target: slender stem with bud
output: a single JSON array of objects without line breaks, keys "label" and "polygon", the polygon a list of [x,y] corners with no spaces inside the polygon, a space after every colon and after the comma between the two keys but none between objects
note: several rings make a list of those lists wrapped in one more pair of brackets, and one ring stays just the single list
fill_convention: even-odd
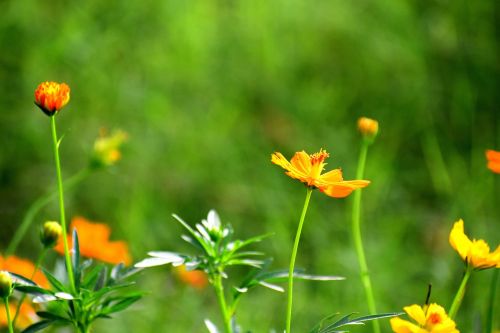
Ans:
[{"label": "slender stem with bud", "polygon": [[6,313],[7,321],[8,325],[9,333],[14,333],[13,327],[13,323],[11,320],[10,309],[9,304],[8,297],[6,297],[2,300],[4,300],[4,305]]},{"label": "slender stem with bud", "polygon": [[[360,269],[360,276],[365,293],[366,299],[370,314],[375,314],[377,313],[375,300],[367,262],[365,255],[361,233],[360,219],[361,203],[361,198],[362,192],[358,190],[353,193],[354,199],[352,213],[352,235],[356,251]],[[356,179],[363,179],[368,149],[370,143],[367,139],[363,139],[362,147],[360,153],[356,175]],[[375,320],[372,321],[374,333],[380,333],[381,331],[379,322]]]},{"label": "slender stem with bud", "polygon": [[55,115],[50,117],[51,121],[51,129],[53,140],[53,147],[55,159],[56,171],[57,176],[59,197],[60,215],[60,219],[62,230],[64,248],[66,265],[68,275],[68,279],[71,287],[71,290],[74,294],[76,291],[75,286],[74,275],[70,256],[68,243],[67,236],[67,231],[65,215],[64,201],[63,186],[60,163],[59,152],[59,146],[56,129]]}]

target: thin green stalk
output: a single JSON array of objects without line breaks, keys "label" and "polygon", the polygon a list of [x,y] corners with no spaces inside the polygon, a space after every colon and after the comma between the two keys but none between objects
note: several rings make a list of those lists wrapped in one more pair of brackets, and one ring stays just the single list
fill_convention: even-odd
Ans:
[{"label": "thin green stalk", "polygon": [[454,319],[457,313],[462,301],[464,296],[467,283],[473,270],[473,266],[469,265],[466,270],[461,283],[457,292],[455,296],[449,311],[448,314],[451,319]]},{"label": "thin green stalk", "polygon": [[54,152],[59,195],[60,217],[62,229],[66,266],[72,293],[76,293],[74,277],[73,269],[72,267],[67,238],[67,232],[65,216],[64,199],[63,190],[63,186],[60,163],[59,152],[59,145],[57,136],[55,119],[55,115],[50,117],[51,121],[51,128],[53,140],[53,146]]},{"label": "thin green stalk", "polygon": [[[373,291],[366,258],[362,241],[360,221],[361,201],[362,191],[358,190],[353,193],[354,197],[352,213],[352,235],[356,251],[360,269],[360,276],[365,293],[366,299],[370,314],[375,314],[377,313]],[[363,142],[359,157],[356,179],[363,179],[369,143],[365,139]],[[372,321],[373,327],[373,331],[376,333],[380,333],[381,331],[379,322],[375,320],[376,321]]]},{"label": "thin green stalk", "polygon": [[4,300],[4,304],[6,312],[7,319],[8,325],[9,333],[14,333],[13,327],[13,323],[11,320],[10,310],[9,306],[8,297],[5,297]]},{"label": "thin green stalk", "polygon": [[[17,229],[7,248],[5,252],[5,256],[8,256],[14,254],[22,239],[32,224],[36,215],[37,215],[40,210],[58,197],[58,191],[56,190],[46,194],[36,199],[31,205],[26,212],[21,223]],[[79,183],[90,174],[90,168],[85,168],[65,181],[64,180],[64,185],[66,189],[71,188]]]},{"label": "thin green stalk", "polygon": [[222,316],[223,318],[225,330],[226,333],[232,333],[231,317],[231,313],[228,309],[225,298],[223,286],[222,281],[222,277],[220,274],[216,274],[213,278],[214,283],[214,287],[216,292],[220,307]]},{"label": "thin green stalk", "polygon": [[494,268],[493,267],[492,279],[491,283],[489,299],[488,303],[487,322],[486,321],[487,328],[486,332],[489,333],[493,333],[493,325],[494,311],[496,296],[496,291],[498,282],[499,270]]},{"label": "thin green stalk", "polygon": [[[44,247],[37,260],[35,264],[35,267],[30,277],[32,281],[43,260],[47,252],[47,248],[45,247]],[[23,294],[18,303],[17,306],[13,321],[13,326],[15,326],[15,323],[19,315],[21,306],[24,301],[26,294]]]},{"label": "thin green stalk", "polygon": [[303,225],[308,207],[312,192],[312,188],[308,187],[307,190],[306,197],[302,211],[298,227],[295,238],[294,245],[292,251],[290,262],[288,280],[288,300],[287,305],[286,328],[286,333],[290,333],[291,331],[292,308],[293,296],[293,276],[296,257]]}]

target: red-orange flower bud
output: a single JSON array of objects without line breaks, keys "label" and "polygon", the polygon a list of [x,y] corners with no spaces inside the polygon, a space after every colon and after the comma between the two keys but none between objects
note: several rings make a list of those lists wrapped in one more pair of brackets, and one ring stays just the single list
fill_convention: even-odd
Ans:
[{"label": "red-orange flower bud", "polygon": [[35,103],[43,112],[49,116],[53,116],[57,112],[63,108],[70,100],[70,89],[68,85],[64,83],[48,82],[48,81],[40,84],[35,91]]},{"label": "red-orange flower bud", "polygon": [[377,135],[378,131],[378,122],[375,120],[366,117],[362,117],[358,119],[358,128],[360,132],[364,135],[369,137],[373,137]]}]

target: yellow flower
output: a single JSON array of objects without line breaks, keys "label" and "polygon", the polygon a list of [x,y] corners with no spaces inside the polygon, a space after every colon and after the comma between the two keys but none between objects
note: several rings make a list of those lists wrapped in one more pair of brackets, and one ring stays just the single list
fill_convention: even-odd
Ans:
[{"label": "yellow flower", "polygon": [[443,308],[435,303],[428,305],[420,306],[415,304],[410,306],[404,307],[404,309],[408,316],[413,319],[416,323],[409,322],[400,318],[392,318],[390,322],[393,332],[400,333],[459,333],[453,320],[449,318]]},{"label": "yellow flower", "polygon": [[461,219],[455,223],[449,235],[449,241],[452,247],[458,252],[461,257],[467,264],[472,266],[477,269],[482,269],[495,267],[500,268],[500,246],[497,247],[495,251],[490,253],[490,249],[487,243],[481,239],[477,240],[473,239],[472,242],[464,233],[464,229],[463,220]]},{"label": "yellow flower", "polygon": [[44,224],[41,231],[40,238],[41,241],[44,246],[44,247],[49,248],[55,246],[59,238],[62,234],[62,228],[60,224],[58,222],[54,221],[48,221],[44,223]]},{"label": "yellow flower", "polygon": [[358,119],[358,130],[365,136],[369,137],[373,137],[377,135],[379,127],[379,125],[377,121],[366,117],[362,117]]},{"label": "yellow flower", "polygon": [[366,180],[358,180],[344,181],[342,177],[342,173],[341,169],[335,169],[322,174],[325,165],[324,160],[330,155],[325,151],[320,149],[320,152],[310,155],[303,151],[295,153],[290,162],[279,152],[272,153],[271,162],[280,166],[287,171],[287,175],[304,183],[309,187],[318,189],[327,195],[332,197],[339,198],[348,196],[354,189],[366,187],[370,182]]},{"label": "yellow flower", "polygon": [[12,279],[11,274],[5,271],[0,271],[0,298],[5,298],[9,297],[12,293]]},{"label": "yellow flower", "polygon": [[500,151],[488,150],[486,152],[486,157],[488,161],[487,167],[492,171],[495,173],[499,173],[500,175]]},{"label": "yellow flower", "polygon": [[55,82],[44,82],[39,85],[35,91],[35,104],[39,106],[42,111],[49,116],[53,115],[60,110],[69,102],[70,98],[70,89],[68,85],[64,83],[59,84]]},{"label": "yellow flower", "polygon": [[121,153],[119,149],[122,144],[126,141],[128,137],[127,133],[121,130],[116,130],[110,136],[105,129],[101,129],[99,139],[98,137],[94,143],[93,156],[92,162],[97,166],[110,166],[116,163],[121,157]]}]

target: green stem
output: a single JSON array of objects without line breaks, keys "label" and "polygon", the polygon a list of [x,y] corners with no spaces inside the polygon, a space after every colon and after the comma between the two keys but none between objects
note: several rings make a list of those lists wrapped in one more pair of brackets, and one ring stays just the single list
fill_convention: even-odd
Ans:
[{"label": "green stem", "polygon": [[[35,264],[35,267],[30,277],[32,281],[43,260],[47,252],[47,248],[45,247],[44,247],[37,260]],[[16,310],[13,321],[13,326],[15,326],[15,323],[19,315],[21,306],[24,301],[26,294],[23,294],[23,295],[20,299],[17,305]]]},{"label": "green stem", "polygon": [[[7,248],[5,252],[5,256],[8,256],[14,254],[22,239],[26,233],[29,229],[33,222],[35,217],[40,210],[58,197],[58,191],[56,190],[39,197],[35,200],[28,209],[21,223],[17,229]],[[85,168],[65,181],[64,185],[67,189],[71,188],[79,183],[90,174],[90,168]]]},{"label": "green stem", "polygon": [[448,314],[451,319],[454,319],[457,313],[462,301],[464,296],[467,283],[473,270],[473,269],[472,265],[468,265],[458,290],[455,296],[449,311]]},{"label": "green stem", "polygon": [[222,278],[221,274],[216,274],[213,278],[214,283],[214,287],[216,292],[220,307],[222,316],[223,318],[225,330],[226,333],[232,333],[231,316],[232,316],[230,312],[228,309],[225,298],[223,286],[222,282]]},{"label": "green stem", "polygon": [[493,267],[492,279],[491,283],[489,299],[488,303],[487,322],[486,321],[487,328],[486,332],[489,333],[493,333],[493,325],[494,311],[496,296],[496,290],[498,282],[499,270],[494,268]]},{"label": "green stem", "polygon": [[76,293],[74,277],[69,250],[68,242],[67,237],[67,232],[65,216],[64,200],[62,179],[60,163],[57,134],[56,130],[55,115],[50,117],[51,121],[51,128],[53,140],[53,145],[57,177],[58,185],[59,200],[60,212],[60,217],[62,229],[65,258],[68,277],[73,294]]},{"label": "green stem", "polygon": [[287,305],[286,328],[286,333],[290,333],[291,331],[292,308],[293,296],[293,276],[296,257],[301,234],[303,225],[308,207],[312,192],[312,188],[308,187],[307,190],[306,197],[302,211],[298,227],[295,238],[294,245],[292,251],[290,262],[288,280],[288,300]]},{"label": "green stem", "polygon": [[[373,291],[368,267],[363,245],[361,233],[361,221],[360,217],[361,207],[361,201],[362,191],[358,190],[354,192],[352,215],[352,235],[356,251],[360,269],[360,276],[362,284],[364,288],[366,299],[370,314],[372,315],[377,313]],[[359,157],[356,179],[363,179],[369,143],[365,139],[363,142]],[[372,321],[373,329],[374,333],[381,333],[380,323],[376,321]]]},{"label": "green stem", "polygon": [[4,304],[6,312],[7,319],[8,325],[9,333],[14,333],[13,326],[13,324],[11,320],[10,310],[9,306],[8,297],[5,297],[4,300]]}]

